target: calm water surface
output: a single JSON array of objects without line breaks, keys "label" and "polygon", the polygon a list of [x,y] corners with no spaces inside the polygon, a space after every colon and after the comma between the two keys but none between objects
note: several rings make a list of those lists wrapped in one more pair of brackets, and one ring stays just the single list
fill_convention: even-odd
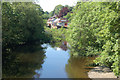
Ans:
[{"label": "calm water surface", "polygon": [[[46,51],[45,56],[46,54],[46,58],[44,59],[44,63],[42,65],[42,69],[35,70],[36,74],[35,76],[34,74],[35,79],[36,77],[43,78],[67,78],[67,74],[65,69],[66,65],[68,62],[68,60],[70,57],[68,53],[68,51],[65,51],[59,48],[53,48],[49,45],[47,46],[48,48],[44,51]],[[42,74],[40,76],[36,76],[39,74]]]},{"label": "calm water surface", "polygon": [[26,46],[17,50],[13,52],[12,51],[10,56],[9,54],[11,53],[7,53],[3,55],[3,77],[6,78],[88,78],[87,72],[89,71],[88,67],[87,65],[91,63],[94,58],[90,57],[73,57],[69,55],[69,50],[67,49],[67,45],[63,43],[60,44],[62,45],[52,47],[51,45],[47,44],[45,44],[41,46],[40,45],[36,46]]}]

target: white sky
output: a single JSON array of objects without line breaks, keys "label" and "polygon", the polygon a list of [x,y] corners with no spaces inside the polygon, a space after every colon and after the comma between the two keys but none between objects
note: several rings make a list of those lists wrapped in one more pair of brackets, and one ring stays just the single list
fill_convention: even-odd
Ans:
[{"label": "white sky", "polygon": [[54,10],[55,6],[59,5],[60,4],[64,6],[65,5],[74,6],[77,2],[79,0],[40,0],[38,4],[40,4],[40,5],[44,11],[46,11],[50,12]]}]

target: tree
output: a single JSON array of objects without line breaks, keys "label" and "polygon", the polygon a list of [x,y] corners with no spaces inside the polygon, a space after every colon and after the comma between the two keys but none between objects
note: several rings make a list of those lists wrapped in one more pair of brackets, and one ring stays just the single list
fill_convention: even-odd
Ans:
[{"label": "tree", "polygon": [[54,11],[52,11],[49,13],[49,17],[52,17],[54,15]]},{"label": "tree", "polygon": [[49,12],[45,11],[47,12],[44,12],[43,17],[44,19],[48,19],[49,17]]},{"label": "tree", "polygon": [[68,28],[66,36],[67,40],[71,46],[71,52],[74,53],[70,55],[77,56],[90,56],[99,55],[99,56],[95,61],[95,63],[104,66],[106,66],[112,69],[116,76],[120,75],[120,62],[119,64],[120,56],[120,47],[119,49],[120,41],[120,26],[119,28],[120,22],[120,15],[119,17],[120,11],[120,3],[118,2],[98,2],[100,3],[92,2],[88,2],[84,3],[78,3],[75,7],[73,11],[73,14],[70,26],[70,28]]},{"label": "tree", "polygon": [[73,7],[71,7],[67,5],[63,6],[66,7],[71,11],[72,11]]},{"label": "tree", "polygon": [[19,45],[23,44],[28,43],[39,41],[42,43],[44,40],[44,30],[43,25],[44,27],[42,16],[42,12],[43,12],[40,6],[31,2],[25,3],[24,2],[14,3],[12,3],[6,2],[2,4],[2,23],[3,27],[2,25],[3,35],[3,48],[4,46],[13,45]]},{"label": "tree", "polygon": [[61,17],[66,16],[64,15],[68,15],[67,14],[70,10],[66,7],[65,7],[61,9],[58,16]]},{"label": "tree", "polygon": [[54,10],[54,14],[58,15],[60,10],[65,6],[59,5],[57,5]]}]

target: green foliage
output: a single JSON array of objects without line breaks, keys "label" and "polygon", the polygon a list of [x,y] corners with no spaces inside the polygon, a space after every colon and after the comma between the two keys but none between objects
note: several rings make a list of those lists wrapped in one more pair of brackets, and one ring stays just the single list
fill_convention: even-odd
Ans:
[{"label": "green foliage", "polygon": [[47,27],[45,27],[45,30],[49,35],[51,42],[59,42],[63,40],[65,40],[65,36],[66,30],[65,28],[56,29],[56,28],[51,29]]},{"label": "green foliage", "polygon": [[6,2],[2,4],[2,21],[3,39],[2,37],[3,41],[3,48],[4,46],[13,45],[19,45],[27,43],[34,43],[36,41],[40,41],[41,43],[45,41],[44,29],[43,25],[44,27],[42,16],[43,12],[40,6],[31,2],[23,3],[24,2],[20,3],[22,2],[16,3],[10,3]]},{"label": "green foliage", "polygon": [[67,5],[63,6],[61,5],[57,5],[54,9],[54,10],[49,13],[49,17],[51,17],[55,15],[59,15],[61,9],[65,7],[67,7],[71,12],[72,10],[74,8]]},{"label": "green foliage", "polygon": [[78,2],[75,7],[69,7],[67,8],[71,11],[65,16],[63,17],[66,18],[69,20],[70,23],[73,18],[77,13],[77,10],[79,13],[78,9],[79,10],[78,6],[81,4]]},{"label": "green foliage", "polygon": [[67,40],[71,46],[72,55],[90,56],[93,55],[99,55],[99,57],[94,61],[98,64],[110,67],[116,75],[120,75],[120,70],[119,66],[120,66],[119,60],[120,54],[120,17],[120,4],[117,2],[85,2],[81,3],[76,3],[78,4],[74,7],[73,14],[75,16],[71,16],[72,20],[71,21],[70,27],[67,32],[66,36]]},{"label": "green foliage", "polygon": [[57,5],[54,9],[54,10],[49,13],[49,17],[51,17],[55,15],[55,14],[58,15],[60,11],[64,6],[60,5]]},{"label": "green foliage", "polygon": [[43,17],[44,19],[48,19],[49,18],[49,14],[46,10],[46,12],[44,12]]},{"label": "green foliage", "polygon": [[49,17],[52,17],[54,15],[54,11],[52,11],[49,13]]},{"label": "green foliage", "polygon": [[73,13],[72,12],[68,12],[66,16],[63,17],[66,18],[67,18],[69,22],[72,20]]},{"label": "green foliage", "polygon": [[73,7],[67,5],[63,6],[66,7],[71,11],[72,11]]},{"label": "green foliage", "polygon": [[60,5],[57,5],[54,10],[54,14],[58,15],[60,11],[64,6]]}]

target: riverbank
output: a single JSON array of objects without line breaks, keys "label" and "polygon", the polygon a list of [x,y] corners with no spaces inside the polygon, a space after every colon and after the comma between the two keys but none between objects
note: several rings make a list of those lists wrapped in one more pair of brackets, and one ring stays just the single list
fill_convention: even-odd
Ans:
[{"label": "riverbank", "polygon": [[98,66],[96,67],[95,67],[91,70],[88,72],[88,77],[91,78],[116,78],[117,80],[117,76],[115,76],[113,72],[108,68],[106,67]]}]

